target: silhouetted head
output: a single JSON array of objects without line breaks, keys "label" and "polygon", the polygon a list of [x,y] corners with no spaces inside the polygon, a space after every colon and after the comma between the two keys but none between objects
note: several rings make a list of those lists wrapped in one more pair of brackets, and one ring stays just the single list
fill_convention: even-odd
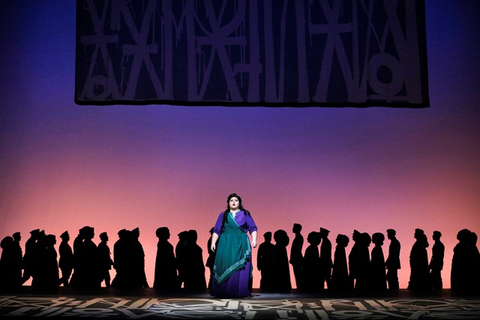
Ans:
[{"label": "silhouetted head", "polygon": [[427,235],[423,234],[419,234],[417,238],[417,240],[423,247],[427,248],[429,245]]},{"label": "silhouetted head", "polygon": [[272,238],[272,232],[268,231],[266,232],[265,232],[263,236],[266,242],[271,242]]},{"label": "silhouetted head", "polygon": [[476,245],[478,238],[477,234],[475,232],[471,232],[470,241],[470,242],[473,246],[477,246]]},{"label": "silhouetted head", "polygon": [[371,243],[371,236],[366,232],[362,233],[361,232],[360,238],[361,236],[361,243],[365,246],[369,246]]},{"label": "silhouetted head", "polygon": [[442,234],[440,231],[434,231],[432,237],[434,240],[439,240],[441,238]]},{"label": "silhouetted head", "polygon": [[110,240],[108,238],[108,236],[106,232],[102,232],[99,236],[99,237],[102,241],[106,241]]},{"label": "silhouetted head", "polygon": [[12,236],[15,241],[20,241],[21,239],[21,233],[19,232],[15,232]]},{"label": "silhouetted head", "polygon": [[393,229],[387,229],[387,235],[388,239],[394,239],[396,235],[396,231]]},{"label": "silhouetted head", "polygon": [[39,229],[35,229],[31,231],[30,232],[30,233],[32,237],[36,237],[40,234],[40,230]]},{"label": "silhouetted head", "polygon": [[129,236],[130,231],[129,231],[125,229],[122,229],[118,231],[118,235],[119,239],[120,239],[124,240],[128,238]]},{"label": "silhouetted head", "polygon": [[49,234],[45,236],[45,240],[44,244],[48,247],[53,247],[56,243],[56,236],[52,234]]},{"label": "silhouetted head", "polygon": [[328,236],[330,232],[330,231],[326,229],[321,227],[320,230],[320,235],[322,238],[327,237],[328,237]]},{"label": "silhouetted head", "polygon": [[5,250],[12,246],[14,239],[13,241],[13,237],[9,236],[5,236],[0,243],[0,247]]},{"label": "silhouetted head", "polygon": [[82,233],[84,239],[93,239],[95,233],[94,232],[94,228],[89,226],[86,226],[81,229]]},{"label": "silhouetted head", "polygon": [[64,231],[66,232],[63,232],[60,236],[61,239],[65,240],[69,240],[70,238],[68,231]]},{"label": "silhouetted head", "polygon": [[313,231],[309,233],[307,237],[307,242],[308,242],[313,245],[319,245],[321,241],[320,233],[315,231]]},{"label": "silhouetted head", "polygon": [[302,228],[302,225],[297,223],[294,223],[292,231],[295,233],[301,232]]},{"label": "silhouetted head", "polygon": [[92,231],[92,227],[89,226],[85,226],[83,227],[79,230],[79,234],[83,236],[84,236],[91,233]]},{"label": "silhouetted head", "polygon": [[131,231],[131,235],[135,238],[138,238],[140,235],[140,231],[138,227],[136,228]]},{"label": "silhouetted head", "polygon": [[180,241],[185,241],[187,239],[188,231],[183,231],[179,233],[178,236],[178,237]]},{"label": "silhouetted head", "polygon": [[416,228],[414,234],[414,238],[418,239],[420,235],[423,235],[424,233],[424,231],[422,229]]},{"label": "silhouetted head", "polygon": [[344,247],[346,247],[348,245],[349,241],[349,237],[343,234],[338,234],[336,239],[336,243],[341,246]]},{"label": "silhouetted head", "polygon": [[457,238],[460,242],[465,243],[470,242],[471,235],[471,231],[467,229],[461,229],[457,234]]},{"label": "silhouetted head", "polygon": [[372,236],[372,242],[377,245],[382,245],[385,239],[385,235],[384,237],[383,233],[374,233]]},{"label": "silhouetted head", "polygon": [[284,246],[286,247],[289,243],[289,238],[287,232],[284,230],[280,229],[274,232],[274,239],[277,245]]},{"label": "silhouetted head", "polygon": [[188,234],[188,241],[192,242],[196,242],[198,238],[198,235],[196,230],[190,229],[192,230],[188,230],[187,236]]},{"label": "silhouetted head", "polygon": [[156,234],[157,238],[164,240],[166,240],[170,238],[170,232],[168,228],[169,227],[160,227],[156,230]]},{"label": "silhouetted head", "polygon": [[352,240],[355,242],[359,242],[357,241],[361,240],[361,233],[357,230],[355,229],[353,232],[352,236]]}]

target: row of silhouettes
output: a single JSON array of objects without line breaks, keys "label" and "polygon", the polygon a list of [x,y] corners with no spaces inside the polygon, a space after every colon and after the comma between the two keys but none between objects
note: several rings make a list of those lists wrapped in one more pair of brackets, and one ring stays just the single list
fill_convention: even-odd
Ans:
[{"label": "row of silhouettes", "polygon": [[[301,224],[295,223],[292,230],[294,236],[289,253],[287,249],[291,239],[285,230],[263,233],[264,241],[259,245],[256,258],[257,268],[260,272],[260,290],[268,292],[290,292],[292,288],[290,270],[291,265],[298,292],[310,293],[330,292],[338,294],[383,294],[399,290],[398,271],[401,267],[400,260],[401,246],[394,229],[385,230],[389,243],[387,253],[382,252],[386,236],[381,232],[370,234],[354,230],[352,236],[353,245],[347,256],[346,249],[351,239],[346,235],[338,234],[334,251],[329,236],[330,230],[322,229],[308,233],[305,251]],[[31,231],[23,252],[20,244],[21,234],[17,232],[1,240],[2,253],[0,259],[0,290],[15,290],[21,287],[30,279],[32,288],[43,291],[57,290],[60,286],[84,289],[96,289],[102,286],[123,289],[149,288],[145,272],[145,254],[139,239],[140,233],[139,228],[119,231],[112,253],[108,244],[109,239],[107,233],[100,233],[98,246],[94,241],[94,227],[86,226],[80,229],[71,246],[68,230],[61,234],[58,254],[56,248],[56,236],[37,229]],[[212,279],[212,271],[215,253],[210,251],[210,238],[207,243],[208,257],[204,264],[202,248],[197,244],[197,230],[188,230],[178,233],[178,241],[175,247],[170,243],[170,232],[168,227],[160,227],[155,231],[158,239],[153,288],[171,293],[180,289],[193,292],[206,292]],[[428,258],[429,237],[420,229],[415,229],[414,235],[415,241],[410,251],[409,260],[410,275],[408,290],[426,293],[443,289],[442,273],[445,248],[441,240],[441,232],[434,231],[432,237],[434,243],[431,249],[431,259]],[[464,228],[457,233],[458,244],[454,247],[450,276],[452,293],[471,294],[480,292],[480,255],[476,244],[477,238],[476,233]],[[210,279],[206,280],[204,267],[210,268]],[[114,278],[110,279],[111,269],[115,270]]]},{"label": "row of silhouettes", "polygon": [[[112,253],[108,244],[109,238],[105,231],[99,235],[100,241],[98,245],[93,241],[95,234],[93,227],[85,226],[79,230],[78,234],[73,241],[73,249],[70,243],[70,236],[67,230],[60,235],[61,241],[56,251],[56,236],[37,229],[31,231],[23,252],[20,243],[21,235],[18,231],[11,236],[4,237],[1,242],[2,254],[0,260],[0,290],[15,290],[21,287],[30,279],[32,289],[42,291],[56,291],[60,286],[92,290],[102,286],[128,290],[145,288],[149,287],[145,271],[145,255],[142,244],[139,240],[140,232],[138,227],[132,230],[121,229],[118,233],[118,239],[114,244]],[[203,251],[197,243],[197,230],[182,231],[179,235],[179,240],[175,250],[169,241],[170,233],[167,227],[157,228],[156,234],[158,238],[158,249],[155,270],[154,288],[166,290],[175,290],[182,287],[187,290],[198,291],[206,291],[205,268],[203,261]],[[116,275],[111,280],[110,273],[113,268]]]},{"label": "row of silhouettes", "polygon": [[[301,292],[315,293],[322,292],[326,289],[330,292],[338,294],[370,294],[381,295],[399,290],[398,271],[401,267],[400,258],[401,245],[394,229],[385,230],[389,241],[387,253],[384,254],[383,247],[386,236],[380,232],[371,234],[354,230],[352,236],[353,245],[347,256],[346,248],[350,241],[348,235],[338,234],[335,240],[336,244],[334,251],[329,236],[330,230],[322,228],[318,231],[310,232],[307,237],[308,244],[303,252],[304,241],[301,224],[294,223],[292,231],[294,235],[288,256],[289,235],[283,230],[278,230],[273,234],[274,244],[272,242],[272,232],[264,233],[264,242],[259,245],[257,256],[257,267],[261,274],[260,286],[262,290],[277,292],[288,292],[292,289],[289,266],[291,264],[297,288]],[[428,238],[422,229],[415,229],[414,235],[415,241],[410,251],[409,258],[410,276],[407,289],[419,293],[430,293],[443,289],[442,271],[444,264],[445,247],[441,240],[442,235],[440,231],[434,231],[432,235],[433,243],[430,260],[428,252],[429,243]],[[453,254],[450,277],[452,293],[460,294],[480,294],[480,255],[476,244],[478,235],[467,229],[462,229],[457,234],[458,242],[453,249]]]}]

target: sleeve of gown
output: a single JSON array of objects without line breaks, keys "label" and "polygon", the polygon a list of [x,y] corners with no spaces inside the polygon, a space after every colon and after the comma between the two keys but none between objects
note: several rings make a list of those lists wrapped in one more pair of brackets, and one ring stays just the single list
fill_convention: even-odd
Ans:
[{"label": "sleeve of gown", "polygon": [[213,230],[216,234],[220,236],[221,232],[221,229],[223,221],[223,213],[224,212],[220,213],[218,217],[214,227]]},{"label": "sleeve of gown", "polygon": [[246,222],[247,222],[248,231],[251,233],[258,230],[258,229],[251,215],[247,215],[246,218],[247,218]]}]

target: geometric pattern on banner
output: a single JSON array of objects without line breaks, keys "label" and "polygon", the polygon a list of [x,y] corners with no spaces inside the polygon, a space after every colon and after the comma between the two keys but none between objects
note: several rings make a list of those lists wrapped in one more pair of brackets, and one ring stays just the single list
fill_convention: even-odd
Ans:
[{"label": "geometric pattern on banner", "polygon": [[149,0],[138,1],[124,0],[77,0],[75,103],[80,105],[135,104],[282,106],[367,107],[371,106],[429,108],[425,18],[424,0]]}]

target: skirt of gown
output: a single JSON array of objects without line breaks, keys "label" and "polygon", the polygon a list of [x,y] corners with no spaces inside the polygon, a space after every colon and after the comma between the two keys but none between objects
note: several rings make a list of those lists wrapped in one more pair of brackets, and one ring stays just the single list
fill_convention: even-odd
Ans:
[{"label": "skirt of gown", "polygon": [[251,261],[248,261],[243,269],[239,270],[234,273],[224,282],[220,285],[218,285],[212,280],[210,293],[212,296],[224,298],[238,298],[249,297],[251,294],[251,290],[252,284],[250,276]]}]

